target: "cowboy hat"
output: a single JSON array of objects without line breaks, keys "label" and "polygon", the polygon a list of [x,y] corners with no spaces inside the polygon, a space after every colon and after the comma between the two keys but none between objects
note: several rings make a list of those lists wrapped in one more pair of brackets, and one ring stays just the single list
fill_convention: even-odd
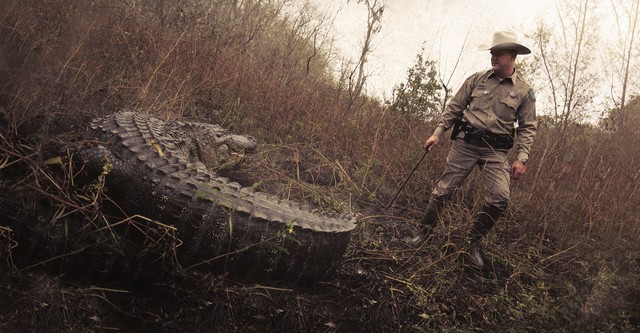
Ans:
[{"label": "cowboy hat", "polygon": [[517,37],[515,33],[507,31],[494,32],[492,44],[489,48],[485,45],[481,45],[480,48],[482,50],[512,50],[517,52],[517,54],[530,54],[531,50],[528,48],[517,42]]}]

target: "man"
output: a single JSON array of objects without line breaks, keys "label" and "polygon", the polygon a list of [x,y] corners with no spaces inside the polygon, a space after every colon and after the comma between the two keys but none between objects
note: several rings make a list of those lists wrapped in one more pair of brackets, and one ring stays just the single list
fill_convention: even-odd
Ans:
[{"label": "man", "polygon": [[[476,266],[483,268],[486,261],[482,252],[480,241],[491,229],[507,207],[510,196],[510,178],[521,178],[526,172],[526,165],[536,129],[535,95],[529,84],[516,72],[514,63],[518,54],[530,54],[530,50],[517,42],[517,38],[514,33],[502,31],[494,34],[490,49],[492,69],[486,71],[478,72],[467,79],[448,104],[434,132],[424,143],[424,149],[430,150],[437,146],[443,133],[452,128],[453,145],[446,161],[445,170],[432,192],[425,215],[421,221],[421,234],[409,240],[415,245],[422,243],[432,232],[444,204],[469,175],[475,166],[479,167],[483,176],[484,188],[482,209],[476,216],[467,240],[471,259]],[[507,156],[508,152],[514,145],[517,153],[516,159],[510,166]]]}]

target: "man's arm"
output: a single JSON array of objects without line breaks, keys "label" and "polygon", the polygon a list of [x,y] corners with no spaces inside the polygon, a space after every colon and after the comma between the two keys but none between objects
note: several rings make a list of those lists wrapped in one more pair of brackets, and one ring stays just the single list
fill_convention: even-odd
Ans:
[{"label": "man's arm", "polygon": [[445,110],[440,118],[437,126],[432,135],[428,137],[423,146],[426,149],[431,149],[438,144],[441,136],[444,133],[454,125],[456,121],[462,118],[463,114],[469,103],[471,94],[475,86],[476,77],[482,73],[477,73],[467,78],[461,87],[447,104]]},{"label": "man's arm", "polygon": [[529,157],[530,150],[534,140],[535,134],[536,136],[537,126],[535,100],[535,95],[532,89],[524,99],[518,111],[517,119],[518,123],[516,142],[516,147],[517,159],[526,163]]},{"label": "man's arm", "polygon": [[518,124],[516,142],[516,148],[517,158],[512,165],[511,170],[511,174],[514,179],[518,179],[525,174],[527,169],[525,165],[529,158],[530,149],[532,145],[537,129],[535,101],[535,95],[532,89],[530,90],[520,107],[518,113]]}]

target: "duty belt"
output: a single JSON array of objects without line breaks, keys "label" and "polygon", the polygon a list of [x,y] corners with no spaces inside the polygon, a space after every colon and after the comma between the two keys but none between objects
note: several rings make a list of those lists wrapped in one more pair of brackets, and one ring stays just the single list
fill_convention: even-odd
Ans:
[{"label": "duty belt", "polygon": [[452,134],[452,139],[457,139],[458,132],[463,132],[464,134],[463,140],[468,143],[474,144],[474,145],[490,147],[497,149],[511,149],[514,144],[514,135],[504,134],[497,134],[481,129],[477,129],[465,121],[458,121],[455,125]]}]

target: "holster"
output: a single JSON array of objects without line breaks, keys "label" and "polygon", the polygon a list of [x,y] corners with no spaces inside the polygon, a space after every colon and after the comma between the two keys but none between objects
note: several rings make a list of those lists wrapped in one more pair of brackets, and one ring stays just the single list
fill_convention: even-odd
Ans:
[{"label": "holster", "polygon": [[460,132],[462,127],[465,122],[461,119],[458,119],[453,125],[450,139],[452,140],[456,140],[457,137]]}]

